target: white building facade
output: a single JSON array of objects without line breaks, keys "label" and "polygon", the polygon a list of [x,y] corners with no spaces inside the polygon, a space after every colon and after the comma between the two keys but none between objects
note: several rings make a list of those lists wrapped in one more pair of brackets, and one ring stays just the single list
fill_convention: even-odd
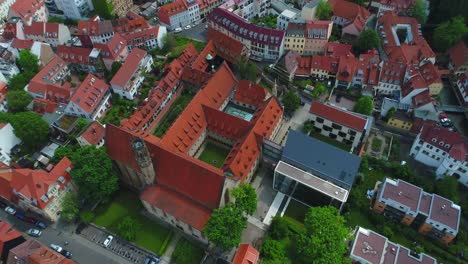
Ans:
[{"label": "white building facade", "polygon": [[4,0],[0,2],[0,25],[3,25],[5,20],[7,19],[9,10],[10,8],[17,0]]},{"label": "white building facade", "polygon": [[17,145],[21,143],[21,140],[14,134],[14,130],[10,123],[6,123],[8,124],[0,124],[0,162],[9,165],[11,161],[11,150]]},{"label": "white building facade", "polygon": [[91,0],[55,0],[55,5],[56,3],[57,8],[64,12],[64,16],[68,18],[75,19],[82,19],[88,17],[89,17],[90,12],[95,9]]}]

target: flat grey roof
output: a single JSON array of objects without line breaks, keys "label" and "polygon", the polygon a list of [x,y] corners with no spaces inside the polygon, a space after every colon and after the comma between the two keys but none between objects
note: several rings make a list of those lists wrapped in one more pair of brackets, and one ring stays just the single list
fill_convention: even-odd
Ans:
[{"label": "flat grey roof", "polygon": [[351,189],[360,165],[361,158],[338,148],[294,130],[289,130],[288,137],[283,152],[281,160],[282,160],[300,169],[322,178],[348,190]]},{"label": "flat grey roof", "polygon": [[287,163],[280,161],[277,165],[275,171],[287,176],[307,186],[343,203],[347,200],[348,196],[348,192],[347,190],[336,185],[312,174],[299,169]]}]

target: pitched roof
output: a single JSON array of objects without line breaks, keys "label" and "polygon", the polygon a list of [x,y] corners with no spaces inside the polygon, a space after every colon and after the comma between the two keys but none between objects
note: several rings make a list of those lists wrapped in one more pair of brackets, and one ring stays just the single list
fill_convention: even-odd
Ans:
[{"label": "pitched roof", "polygon": [[20,0],[22,1],[17,1],[9,8],[12,10],[16,12],[21,18],[21,19],[25,19],[27,20],[35,14],[40,8],[44,6],[44,0]]},{"label": "pitched roof", "polygon": [[346,111],[330,105],[316,101],[311,104],[309,112],[323,118],[342,125],[353,129],[362,132],[365,128],[367,121],[366,119],[352,112]]},{"label": "pitched roof", "polygon": [[105,127],[97,121],[93,121],[88,127],[80,136],[82,138],[92,145],[96,145],[104,138],[105,134]]},{"label": "pitched roof", "polygon": [[329,0],[328,2],[332,8],[333,12],[334,15],[340,17],[344,18],[349,21],[351,22],[360,17],[360,18],[364,18],[365,21],[370,15],[370,13],[368,10],[361,6],[355,3],[344,0]]},{"label": "pitched roof", "polygon": [[70,173],[68,171],[72,166],[71,161],[65,157],[49,172],[41,170],[21,169],[16,169],[0,172],[0,181],[3,181],[2,187],[0,194],[7,199],[11,200],[13,196],[13,190],[15,190],[32,201],[35,205],[37,207],[41,209],[45,208],[47,204],[55,198],[54,196],[48,198],[47,194],[49,187],[54,184],[58,184],[58,188],[63,188],[71,179]]},{"label": "pitched roof", "polygon": [[462,40],[448,50],[448,54],[450,59],[451,64],[456,68],[458,68],[462,65],[466,63],[468,63],[468,48],[464,41]]},{"label": "pitched roof", "polygon": [[232,263],[235,264],[257,264],[259,260],[259,252],[249,244],[240,244],[233,261]]},{"label": "pitched roof", "polygon": [[358,59],[352,54],[348,54],[345,56],[341,56],[339,60],[338,69],[336,77],[337,80],[346,82],[350,83],[355,75],[358,62]]},{"label": "pitched roof", "polygon": [[136,45],[140,44],[142,45],[147,41],[154,39],[157,39],[159,30],[159,26],[155,26],[155,27],[148,28],[140,30],[135,31],[122,36],[127,41],[127,45]]},{"label": "pitched roof", "polygon": [[14,38],[12,41],[11,46],[12,48],[21,49],[31,49],[32,45],[33,47],[34,41],[32,40],[28,40],[30,39],[25,40],[21,40],[21,39]]},{"label": "pitched roof", "polygon": [[207,39],[213,42],[216,48],[216,53],[224,59],[232,63],[236,63],[246,52],[243,44],[239,41],[228,36],[223,33],[213,29],[209,27],[207,33]]},{"label": "pitched roof", "polygon": [[[420,139],[429,144],[446,152],[450,152],[453,147],[461,148],[458,144],[464,144],[465,153],[468,153],[468,147],[466,143],[468,139],[459,133],[457,132],[451,131],[446,128],[442,127],[438,124],[433,122],[428,122],[430,123],[425,123],[421,132]],[[463,151],[454,151],[451,153],[455,154],[454,159],[461,161],[466,161],[466,157],[463,156]]]},{"label": "pitched roof", "polygon": [[242,80],[238,85],[234,94],[234,95],[233,99],[253,106],[258,107],[263,103],[266,98],[268,94],[268,91],[263,87],[257,84],[247,80]]},{"label": "pitched roof", "polygon": [[140,30],[142,30],[146,29],[150,27],[149,23],[146,21],[144,17],[138,15],[131,11],[129,11],[125,17],[121,17],[111,21],[114,32],[120,34],[124,35],[127,34]]},{"label": "pitched roof", "polygon": [[325,47],[326,53],[326,55],[331,55],[337,57],[344,56],[349,53],[351,53],[351,50],[352,46],[348,44],[344,44],[337,42],[328,42]]},{"label": "pitched roof", "polygon": [[431,61],[427,62],[421,66],[420,65],[419,71],[426,84],[429,85],[437,83],[442,84],[442,79],[441,81],[440,75],[437,69]]},{"label": "pitched roof", "polygon": [[131,79],[138,68],[141,62],[144,58],[146,56],[147,52],[143,50],[138,48],[134,48],[130,53],[125,61],[121,67],[117,72],[110,82],[112,84],[121,87],[125,88],[128,83]]},{"label": "pitched roof", "polygon": [[115,33],[111,40],[105,44],[97,43],[93,44],[94,48],[101,50],[101,54],[102,58],[116,59],[121,53],[127,49],[127,45],[125,40],[119,33]]},{"label": "pitched roof", "polygon": [[69,260],[59,253],[52,249],[44,245],[43,245],[39,248],[33,253],[28,257],[28,263],[33,264],[63,264],[76,263],[73,261]]},{"label": "pitched roof", "polygon": [[380,82],[397,85],[402,85],[403,83],[404,78],[406,69],[406,65],[404,63],[400,62],[394,62],[386,60],[383,63],[382,68],[380,72],[379,81]]},{"label": "pitched roof", "polygon": [[211,12],[209,16],[209,20],[236,36],[250,41],[254,43],[258,43],[263,45],[274,46],[278,46],[278,47],[282,45],[285,32],[281,30],[274,29],[270,29],[265,27],[257,26],[247,21],[241,17],[226,10],[218,7]]},{"label": "pitched roof", "polygon": [[27,35],[36,35],[43,36],[47,38],[53,38],[58,39],[59,37],[59,32],[60,34],[59,28],[60,24],[58,23],[44,22],[35,22],[33,21],[30,26],[25,25],[24,28],[24,34]]},{"label": "pitched roof", "polygon": [[57,55],[66,62],[68,63],[72,63],[80,65],[95,65],[94,61],[90,59],[90,55],[93,49],[89,48],[82,47],[78,47],[62,45],[58,45],[57,48]]},{"label": "pitched roof", "polygon": [[109,87],[104,81],[89,73],[87,76],[76,90],[72,97],[69,101],[73,102],[83,110],[90,114],[94,112],[101,104],[101,99],[107,94]]},{"label": "pitched roof", "polygon": [[169,17],[183,12],[186,11],[187,11],[188,7],[186,0],[176,0],[176,1],[162,5],[159,10],[160,14],[161,12],[165,12],[167,13]]},{"label": "pitched roof", "polygon": [[[22,237],[21,233],[19,232],[6,222],[0,221],[0,252],[4,253],[3,252],[3,248],[5,243],[6,243],[9,241]],[[0,256],[1,257],[2,257],[1,253]]]}]

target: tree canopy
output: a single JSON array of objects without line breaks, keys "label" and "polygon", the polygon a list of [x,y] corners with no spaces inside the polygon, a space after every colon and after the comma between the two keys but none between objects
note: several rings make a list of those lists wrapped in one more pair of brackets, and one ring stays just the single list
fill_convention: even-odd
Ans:
[{"label": "tree canopy", "polygon": [[24,90],[25,87],[28,83],[28,81],[23,74],[17,74],[15,75],[9,79],[8,84],[8,89],[9,91],[18,90]]},{"label": "tree canopy", "polygon": [[78,186],[80,198],[81,197],[91,202],[96,202],[100,200],[107,200],[114,192],[118,190],[118,178],[113,171],[112,166],[112,162],[104,150],[91,145],[80,148],[76,148],[72,146],[68,146],[57,149],[52,161],[56,162],[66,156],[72,161],[73,167],[71,174],[72,178]]},{"label": "tree canopy", "polygon": [[327,92],[327,88],[324,83],[316,82],[316,83],[313,90],[312,90],[311,94],[314,99],[318,99],[320,96],[326,92]]},{"label": "tree canopy", "polygon": [[23,112],[27,110],[27,106],[31,103],[32,99],[32,98],[29,94],[22,90],[12,90],[7,93],[6,96],[8,108],[9,111],[13,113],[19,112]]},{"label": "tree canopy", "polygon": [[372,97],[368,96],[362,96],[357,102],[354,107],[354,111],[365,115],[371,115],[373,111],[373,102]]},{"label": "tree canopy", "polygon": [[249,60],[244,56],[242,56],[239,61],[236,68],[240,75],[242,79],[251,80],[249,81],[256,82],[258,71],[258,69],[255,63]]},{"label": "tree canopy", "polygon": [[426,23],[427,19],[427,5],[425,1],[421,0],[416,0],[416,1],[413,5],[409,10],[409,15],[417,19],[419,23],[424,24]]},{"label": "tree canopy", "polygon": [[40,116],[33,112],[22,112],[11,116],[11,123],[14,129],[14,132],[17,137],[21,139],[24,144],[28,147],[32,148],[36,148],[41,146],[48,141],[49,126]]},{"label": "tree canopy", "polygon": [[135,219],[130,216],[125,216],[119,223],[117,227],[118,232],[121,237],[127,240],[132,241],[136,239],[137,232],[141,229],[141,224],[136,221]]},{"label": "tree canopy", "polygon": [[99,16],[105,19],[111,19],[115,17],[112,15],[113,9],[114,8],[112,2],[113,1],[101,0],[92,0],[95,10]]},{"label": "tree canopy", "polygon": [[445,176],[445,177],[437,181],[437,184],[435,184],[435,192],[441,196],[442,196],[455,202],[458,202],[459,197],[458,188],[458,181],[456,177],[452,176]]},{"label": "tree canopy", "polygon": [[337,209],[331,206],[327,206],[323,207],[314,207],[310,208],[306,215],[304,223],[306,230],[304,234],[299,235],[297,243],[298,256],[306,262],[310,262],[313,258],[314,263],[342,263],[346,260],[344,257],[348,249],[347,247],[346,240],[348,238],[349,232],[345,225],[346,222],[344,217],[340,216]]},{"label": "tree canopy", "polygon": [[332,8],[328,2],[329,1],[323,0],[321,0],[317,8],[316,15],[317,19],[322,20],[330,20],[330,19],[332,15]]},{"label": "tree canopy", "polygon": [[441,52],[445,52],[448,49],[454,45],[464,37],[468,32],[468,27],[465,25],[464,18],[460,16],[454,17],[450,20],[439,25],[435,30],[433,36],[433,42],[435,49]]},{"label": "tree canopy", "polygon": [[298,109],[300,105],[301,100],[294,90],[289,89],[287,92],[284,96],[281,101],[283,105],[286,112],[292,113]]},{"label": "tree canopy", "polygon": [[255,211],[257,207],[257,203],[258,201],[256,191],[252,186],[246,183],[242,183],[237,187],[232,190],[232,195],[234,196],[235,200],[235,205],[245,213],[249,215],[252,215]]},{"label": "tree canopy", "polygon": [[214,210],[214,211],[208,220],[205,226],[204,233],[208,238],[212,242],[218,246],[221,249],[225,251],[230,249],[236,246],[240,243],[241,239],[242,232],[247,226],[247,220],[242,211],[231,202],[224,207]]},{"label": "tree canopy", "polygon": [[353,46],[353,50],[357,53],[359,54],[364,53],[373,48],[377,48],[376,49],[380,48],[380,39],[376,31],[372,29],[364,29],[366,30],[362,31],[357,40],[354,44]]},{"label": "tree canopy", "polygon": [[17,62],[20,68],[26,79],[30,79],[34,77],[35,74],[39,72],[39,61],[38,57],[29,50],[25,49],[24,49],[19,52],[19,56],[17,60]]},{"label": "tree canopy", "polygon": [[78,214],[79,212],[79,202],[76,193],[67,193],[65,196],[61,206],[62,206],[61,214],[61,218],[68,222],[69,222],[73,221]]},{"label": "tree canopy", "polygon": [[450,18],[458,16],[463,16],[468,22],[468,1],[464,0],[430,0],[430,6],[429,23],[435,24],[439,24],[445,22]]}]

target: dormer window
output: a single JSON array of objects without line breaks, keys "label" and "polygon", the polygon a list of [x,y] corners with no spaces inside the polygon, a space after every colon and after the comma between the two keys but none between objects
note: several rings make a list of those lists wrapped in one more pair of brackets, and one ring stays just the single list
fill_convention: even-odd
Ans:
[{"label": "dormer window", "polygon": [[440,141],[439,144],[440,146],[444,146],[444,142],[442,141]]},{"label": "dormer window", "polygon": [[436,138],[432,138],[431,140],[434,144],[435,142],[436,144],[437,140]]}]

